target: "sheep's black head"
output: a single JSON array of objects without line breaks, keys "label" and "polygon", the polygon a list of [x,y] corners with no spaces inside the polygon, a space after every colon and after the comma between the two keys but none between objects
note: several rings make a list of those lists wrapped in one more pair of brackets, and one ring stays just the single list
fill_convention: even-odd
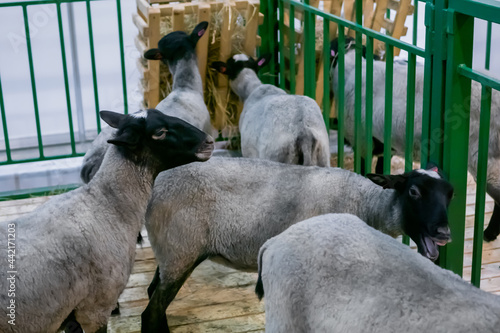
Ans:
[{"label": "sheep's black head", "polygon": [[211,64],[211,67],[215,69],[220,73],[224,74],[228,76],[230,80],[235,80],[238,75],[243,69],[248,68],[254,70],[256,74],[263,67],[269,63],[272,57],[272,54],[266,54],[260,57],[256,60],[244,54],[237,54],[227,60],[227,62],[216,61]]},{"label": "sheep's black head", "polygon": [[182,31],[175,31],[168,34],[161,39],[158,44],[158,48],[154,48],[149,50],[144,53],[144,58],[151,60],[161,60],[168,65],[168,62],[174,63],[180,59],[195,54],[196,45],[199,40],[205,33],[209,23],[205,21],[198,24],[194,29],[190,35],[189,35]]},{"label": "sheep's black head", "polygon": [[[339,43],[338,38],[336,38],[331,41],[330,47],[331,53],[331,62],[333,63],[333,67],[336,67],[338,59],[339,53]],[[355,43],[355,39],[351,37],[345,37],[344,48],[345,48],[345,52],[344,54],[348,53],[350,50],[354,50],[356,45]],[[365,59],[366,57],[366,46],[362,45],[362,55]],[[379,56],[374,54],[373,59],[376,60],[380,60]]]},{"label": "sheep's black head", "polygon": [[421,169],[416,170],[400,175],[388,175],[368,174],[367,177],[378,185],[395,190],[403,208],[403,230],[417,245],[419,253],[434,261],[438,258],[439,254],[438,246],[442,246],[451,241],[450,230],[448,225],[447,208],[453,196],[453,186],[439,175],[437,167],[433,166],[425,170]]},{"label": "sheep's black head", "polygon": [[118,129],[114,137],[107,142],[120,147],[121,152],[129,159],[138,164],[146,164],[153,165],[156,173],[170,168],[197,161],[205,161],[210,158],[214,147],[213,138],[190,124],[178,118],[165,115],[154,108],[129,115],[125,115],[108,111],[100,111],[101,118],[112,127]]}]

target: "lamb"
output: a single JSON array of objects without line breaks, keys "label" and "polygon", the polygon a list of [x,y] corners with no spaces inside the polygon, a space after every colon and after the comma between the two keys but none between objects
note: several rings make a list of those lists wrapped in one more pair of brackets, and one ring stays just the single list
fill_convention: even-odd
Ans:
[{"label": "lamb", "polygon": [[500,325],[500,297],[481,290],[464,281],[457,275],[435,265],[399,242],[368,226],[358,217],[348,214],[328,214],[314,217],[296,224],[266,242],[259,251],[259,274],[256,291],[259,298],[265,297],[266,331],[275,333],[312,332],[370,332],[374,333],[405,332],[411,333],[424,332],[446,333],[451,332],[467,332],[490,333],[498,332]]},{"label": "lamb", "polygon": [[241,136],[241,149],[243,157],[267,159],[278,162],[310,166],[315,165],[325,167],[330,165],[329,139],[321,111],[315,101],[309,97],[296,95],[289,95],[283,90],[270,84],[262,84],[257,75],[258,70],[269,62],[270,55],[263,56],[256,60],[243,54],[238,54],[227,60],[227,62],[213,62],[211,66],[221,73],[228,75],[232,89],[245,104],[239,120],[239,128]]},{"label": "lamb", "polygon": [[[495,201],[494,211],[488,226],[484,232],[484,240],[489,241],[496,239],[500,232],[500,92],[492,91],[492,108],[490,125],[489,154],[487,172],[487,192]],[[406,125],[407,68],[404,64],[394,62],[394,82],[399,83],[393,87],[392,137],[391,142],[393,152],[397,155],[404,156],[405,147]],[[345,69],[345,136],[348,142],[354,144],[354,103],[355,63],[354,40],[346,38]],[[373,137],[375,141],[384,142],[385,74],[385,63],[380,61],[373,61],[373,68],[374,83],[373,88]],[[477,178],[477,167],[479,132],[481,84],[472,80],[472,93],[470,115],[470,131],[468,168],[473,177]],[[424,66],[417,66],[416,70],[414,139],[413,150],[413,159],[416,161],[420,160],[422,128],[422,111]],[[338,79],[336,61],[334,60],[331,71],[332,87],[334,94],[338,88]],[[362,137],[364,137],[365,89],[362,88]],[[336,59],[338,52],[338,40],[333,40],[332,45],[332,53]],[[366,80],[365,71],[365,60],[363,60],[362,86],[365,87]],[[363,156],[365,147],[359,147],[360,151]],[[454,123],[463,119],[448,119]],[[464,112],[464,119],[469,115]],[[380,159],[377,164],[381,166]]]},{"label": "lamb", "polygon": [[[210,122],[210,115],[204,102],[202,82],[198,67],[195,49],[197,42],[205,34],[209,22],[200,22],[189,35],[181,31],[174,31],[165,36],[159,41],[158,46],[145,52],[144,57],[150,60],[161,60],[168,66],[173,78],[172,92],[155,107],[157,109],[167,115],[179,118],[210,134],[214,131]],[[105,128],[97,137],[84,157],[81,172],[81,177],[84,183],[88,183],[99,168],[108,146],[106,142],[115,131],[110,128]]]},{"label": "lamb", "polygon": [[[195,127],[180,119],[165,115],[157,110],[146,110],[137,114],[127,115],[101,110],[101,118],[118,132],[107,142],[113,144],[107,150],[100,169],[90,183],[72,191],[53,198],[33,212],[13,221],[0,223],[0,237],[6,240],[15,228],[15,260],[9,270],[14,271],[15,295],[9,296],[7,292],[0,293],[1,314],[0,331],[30,333],[55,332],[68,322],[65,318],[74,318],[86,332],[106,332],[107,319],[116,305],[118,297],[125,287],[134,262],[136,237],[143,224],[147,203],[150,198],[155,177],[163,170],[195,161],[204,161],[210,158],[214,146],[212,138]],[[15,326],[7,321],[10,311],[6,306],[15,301]],[[9,288],[9,281],[3,277],[0,282],[0,288],[6,292]],[[6,269],[9,265],[7,255],[0,257],[0,266]],[[8,245],[6,241],[1,241],[0,250],[6,254]]]},{"label": "lamb", "polygon": [[453,187],[438,175],[436,169],[426,170],[417,170],[401,175],[368,175],[369,179],[349,171],[336,168],[308,167],[280,163],[259,159],[233,158],[213,158],[205,163],[194,163],[164,172],[157,177],[146,215],[146,229],[159,266],[156,275],[148,290],[150,301],[142,316],[142,332],[168,332],[165,310],[195,267],[207,258],[236,269],[256,272],[258,251],[265,241],[283,231],[295,223],[314,216],[334,212],[355,214],[364,220],[367,224],[392,236],[406,233],[416,242],[420,253],[431,259],[436,259],[438,255],[438,246],[446,244],[450,238],[446,209],[453,194]]}]

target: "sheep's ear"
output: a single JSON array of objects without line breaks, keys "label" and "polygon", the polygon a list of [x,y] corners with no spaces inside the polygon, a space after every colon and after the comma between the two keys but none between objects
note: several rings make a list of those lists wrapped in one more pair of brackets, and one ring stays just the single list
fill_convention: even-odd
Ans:
[{"label": "sheep's ear", "polygon": [[402,189],[405,183],[407,178],[404,174],[402,175],[391,175],[371,174],[367,174],[366,177],[376,184],[383,187],[385,189],[395,189],[397,190]]},{"label": "sheep's ear", "polygon": [[105,121],[108,125],[114,128],[118,128],[119,125],[122,119],[123,119],[127,116],[126,115],[110,111],[100,111],[100,115],[101,119]]},{"label": "sheep's ear", "polygon": [[108,140],[107,142],[118,146],[133,147],[135,147],[139,141],[139,137],[135,131],[129,129],[122,132],[121,134],[117,135],[113,138]]},{"label": "sheep's ear", "polygon": [[216,70],[220,73],[225,74],[227,74],[227,64],[224,62],[220,61],[216,61],[211,64],[211,68],[215,69]]},{"label": "sheep's ear", "polygon": [[195,27],[190,36],[190,38],[194,44],[196,44],[206,31],[209,23],[206,21],[204,21],[200,23]]},{"label": "sheep's ear", "polygon": [[162,60],[163,58],[163,57],[159,49],[158,48],[154,48],[149,50],[144,53],[144,57],[145,59],[154,60]]},{"label": "sheep's ear", "polygon": [[338,54],[338,38],[336,38],[332,40],[330,44],[331,56],[334,57]]},{"label": "sheep's ear", "polygon": [[437,165],[438,164],[432,163],[434,162],[429,161],[427,164],[425,169],[431,171],[438,172],[438,174],[440,170],[439,169]]},{"label": "sheep's ear", "polygon": [[272,58],[272,54],[268,53],[258,58],[256,62],[259,69],[263,67],[268,64],[271,60]]}]

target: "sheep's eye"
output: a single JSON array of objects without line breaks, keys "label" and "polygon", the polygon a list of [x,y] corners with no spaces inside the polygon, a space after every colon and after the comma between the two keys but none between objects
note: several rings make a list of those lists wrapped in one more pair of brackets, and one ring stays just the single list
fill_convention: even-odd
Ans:
[{"label": "sheep's eye", "polygon": [[420,198],[421,196],[420,192],[416,186],[414,185],[412,185],[409,190],[409,194],[411,198],[416,199]]},{"label": "sheep's eye", "polygon": [[153,134],[152,138],[155,140],[162,140],[166,137],[166,133],[169,131],[165,128],[163,128],[156,131],[155,134]]}]

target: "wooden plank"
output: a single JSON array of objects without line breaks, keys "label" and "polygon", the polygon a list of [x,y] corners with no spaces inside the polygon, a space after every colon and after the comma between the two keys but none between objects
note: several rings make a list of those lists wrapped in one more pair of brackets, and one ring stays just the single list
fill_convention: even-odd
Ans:
[{"label": "wooden plank", "polygon": [[144,20],[147,20],[149,16],[149,14],[148,14],[150,6],[146,0],[136,0],[137,7],[138,11],[138,14],[141,15]]},{"label": "wooden plank", "polygon": [[[145,102],[149,108],[155,108],[160,100],[160,91],[159,87],[160,83],[160,61],[154,60],[149,60],[148,63],[149,81],[148,79],[147,96],[148,96]],[[160,25],[161,15],[159,9],[150,7],[148,13],[148,22],[150,30],[147,47],[150,49],[158,47],[158,43],[161,37],[160,34]]]},{"label": "wooden plank", "polygon": [[[234,9],[234,4],[230,5],[226,3],[222,9],[223,22],[221,30],[221,38],[219,56],[219,60],[226,62],[231,54],[231,46],[232,35],[236,22],[236,15],[233,15]],[[220,130],[224,127],[225,119],[225,112],[228,100],[229,84],[227,76],[219,73],[217,75],[218,83],[217,92],[219,95],[221,103],[217,105],[218,110],[216,111],[213,124],[215,128]]]},{"label": "wooden plank", "polygon": [[149,36],[149,27],[143,18],[139,15],[135,13],[132,14],[132,19],[134,24],[137,28],[140,35],[141,36],[144,38],[150,37]]},{"label": "wooden plank", "polygon": [[245,38],[243,46],[243,49],[246,54],[250,56],[255,57],[256,47],[256,37],[258,33],[258,25],[260,6],[260,2],[248,2],[248,5],[246,9],[246,13],[245,17],[246,21]]},{"label": "wooden plank", "polygon": [[[135,44],[137,50],[138,50],[142,57],[144,53],[148,48],[148,47],[142,40],[139,36],[135,36],[134,40],[134,44]],[[149,61],[148,62],[149,64]]]},{"label": "wooden plank", "polygon": [[185,27],[184,26],[184,16],[185,12],[184,7],[180,5],[176,5],[173,10],[173,31],[184,31]]},{"label": "wooden plank", "polygon": [[[388,2],[388,0],[377,0],[375,10],[373,16],[373,20],[370,28],[376,31],[380,31],[383,26],[385,26],[385,18]],[[380,50],[385,49],[385,45],[377,39],[374,39],[374,54],[381,55]]]},{"label": "wooden plank", "polygon": [[[391,34],[392,37],[398,39],[406,34],[407,30],[404,25],[406,19],[410,12],[410,7],[412,9],[411,0],[399,0],[399,6],[394,19],[393,28]],[[400,52],[400,48],[394,48],[394,56],[398,56]]]},{"label": "wooden plank", "polygon": [[[202,80],[203,89],[205,89],[206,74],[208,57],[209,40],[210,32],[210,23],[205,33],[199,41],[198,41],[196,50],[198,61],[198,65],[200,73]],[[200,4],[198,10],[198,22],[206,21],[211,23],[211,18],[210,5],[206,4]]]}]

